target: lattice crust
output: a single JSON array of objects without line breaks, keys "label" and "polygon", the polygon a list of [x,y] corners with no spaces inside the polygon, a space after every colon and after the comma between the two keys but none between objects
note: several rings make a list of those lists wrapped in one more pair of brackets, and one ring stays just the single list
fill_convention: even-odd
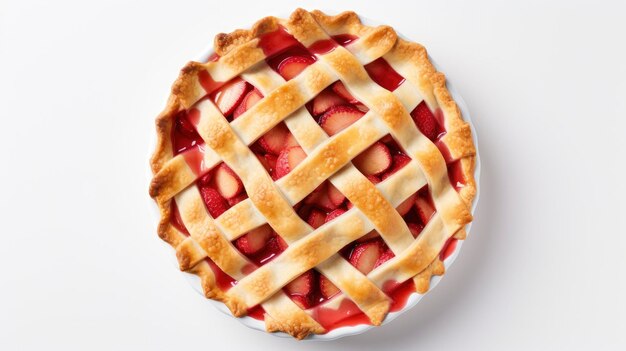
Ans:
[{"label": "lattice crust", "polygon": [[[161,211],[159,235],[175,248],[181,269],[200,275],[206,297],[225,302],[235,316],[245,315],[249,309],[259,304],[264,308],[267,331],[285,331],[297,338],[325,331],[309,311],[301,309],[280,289],[307,270],[315,268],[331,280],[343,293],[337,299],[350,298],[377,326],[384,320],[391,302],[382,289],[389,279],[401,282],[413,278],[420,293],[427,292],[431,274],[444,274],[439,254],[450,236],[465,238],[464,226],[471,221],[470,205],[475,194],[473,174],[475,151],[469,127],[446,88],[444,75],[435,71],[423,46],[398,39],[392,28],[363,26],[355,13],[347,12],[334,16],[297,9],[287,21],[269,16],[257,22],[251,30],[240,30],[215,37],[215,49],[220,61],[204,63],[191,62],[184,68],[174,86],[166,108],[157,119],[158,145],[151,162],[154,175],[150,190]],[[339,46],[324,54],[316,54],[317,61],[288,82],[265,64],[266,55],[259,44],[263,34],[278,30],[281,25],[304,47],[339,34],[354,34],[360,39],[346,47]],[[363,117],[336,135],[328,137],[303,105],[336,80],[341,80],[352,95],[370,109]],[[258,138],[283,121],[306,153],[306,159],[285,176],[275,183],[249,148]],[[191,185],[202,175],[222,161],[239,175],[249,198],[237,204],[216,219],[211,218],[196,187]],[[413,160],[383,182],[374,185],[352,165],[351,160],[386,134],[391,135]],[[327,179],[355,206],[336,220],[314,229],[297,215],[292,207]],[[447,147],[452,158],[459,161],[467,184],[458,192],[450,185],[445,160],[437,146],[421,133],[408,114],[423,100],[433,110],[440,108],[444,116],[446,133],[441,140]],[[228,81],[239,75],[261,91],[264,98],[230,124],[210,99],[201,99],[210,92],[214,83]],[[233,240],[266,222],[290,245],[283,253],[269,263],[257,268],[231,244]],[[375,228],[396,256],[365,276],[337,254],[340,249]],[[395,207],[427,184],[437,211],[416,240]],[[196,129],[206,144],[203,155],[199,148],[175,156],[170,136],[175,116],[181,110],[194,111]],[[406,81],[391,93],[373,82],[363,67],[382,56]],[[207,257],[239,283],[226,291],[219,288]],[[176,203],[182,220],[190,235],[183,234],[170,223],[172,198]],[[202,158],[201,169],[192,169],[185,160],[191,157]]]}]

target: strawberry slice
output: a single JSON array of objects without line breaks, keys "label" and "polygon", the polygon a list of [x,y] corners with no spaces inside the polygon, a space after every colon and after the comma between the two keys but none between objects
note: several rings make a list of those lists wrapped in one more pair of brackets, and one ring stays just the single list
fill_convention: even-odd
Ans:
[{"label": "strawberry slice", "polygon": [[370,241],[364,243],[358,244],[353,250],[350,256],[349,261],[352,265],[356,267],[362,274],[367,274],[374,268],[377,261],[380,257],[382,253],[382,247],[379,241]]},{"label": "strawberry slice", "polygon": [[313,101],[313,114],[317,116],[322,114],[332,107],[346,103],[346,101],[338,95],[331,90],[327,89],[316,96]]},{"label": "strawberry slice", "polygon": [[378,267],[379,266],[385,262],[395,257],[395,255],[388,247],[381,255],[376,262],[374,268]]},{"label": "strawberry slice", "polygon": [[288,245],[285,240],[281,237],[277,235],[275,236],[275,240],[281,252],[287,249]]},{"label": "strawberry slice", "polygon": [[263,264],[274,258],[282,253],[288,246],[286,242],[279,236],[274,233],[272,237],[269,240],[266,246],[266,249],[263,249],[263,255],[269,257],[261,261],[262,265]]},{"label": "strawberry slice", "polygon": [[270,153],[278,155],[285,147],[286,142],[289,131],[286,126],[282,123],[280,123],[266,133],[259,139],[259,143],[264,150]]},{"label": "strawberry slice", "polygon": [[406,155],[401,153],[402,154],[397,154],[393,156],[393,166],[395,170],[399,169],[403,167],[411,161],[411,158]]},{"label": "strawberry slice", "polygon": [[227,199],[227,201],[230,207],[231,207],[248,198],[247,194],[243,193],[242,193],[230,199]]},{"label": "strawberry slice", "polygon": [[278,72],[285,80],[289,80],[293,78],[303,71],[306,67],[314,63],[314,60],[311,58],[303,56],[292,56],[287,58],[280,63],[278,67]]},{"label": "strawberry slice", "polygon": [[307,296],[293,295],[292,294],[291,298],[301,309],[305,310],[311,307],[311,301],[310,297]]},{"label": "strawberry slice", "polygon": [[313,271],[309,270],[298,277],[285,286],[285,290],[300,307],[304,309],[311,307],[312,298],[312,294],[313,288],[315,284],[315,275]]},{"label": "strawberry slice", "polygon": [[313,209],[309,215],[307,219],[307,223],[316,230],[318,228],[325,223],[326,216],[322,211],[315,209]]},{"label": "strawberry slice", "polygon": [[406,200],[396,207],[396,209],[401,216],[405,215],[410,211],[413,206],[415,202],[416,194],[412,194],[414,195],[409,196]]},{"label": "strawberry slice", "polygon": [[416,199],[415,203],[418,214],[424,225],[427,224],[430,219],[435,213],[435,209],[428,198],[420,194]]},{"label": "strawberry slice", "polygon": [[420,224],[416,223],[407,223],[408,226],[411,233],[414,237],[415,238],[420,234],[424,227]]},{"label": "strawberry slice", "polygon": [[263,96],[260,91],[255,88],[246,94],[242,101],[235,110],[233,115],[233,119],[237,118],[252,107],[261,100]]},{"label": "strawberry slice", "polygon": [[285,287],[286,292],[291,295],[298,295],[305,296],[310,294],[313,288],[314,284],[314,280],[315,276],[313,271],[310,270],[305,272],[301,275],[296,278],[288,284]]},{"label": "strawberry slice", "polygon": [[327,215],[325,219],[325,223],[329,222],[345,213],[346,211],[342,209],[335,209]]},{"label": "strawberry slice", "polygon": [[285,148],[297,146],[300,146],[295,138],[291,132],[288,132],[287,136],[285,140]]},{"label": "strawberry slice", "polygon": [[322,192],[318,197],[316,201],[317,206],[318,206],[329,211],[332,211],[338,208],[337,207],[330,199],[328,195],[328,192]]},{"label": "strawberry slice", "polygon": [[380,141],[386,144],[395,143],[395,141],[391,135],[389,133],[382,138],[381,137]]},{"label": "strawberry slice", "polygon": [[346,198],[332,183],[328,182],[327,186],[328,196],[328,197],[330,201],[334,206],[338,207],[344,202]]},{"label": "strawberry slice", "polygon": [[306,154],[301,147],[294,147],[288,148],[281,151],[277,159],[276,168],[276,177],[280,178],[287,174],[297,166],[301,162],[306,158]]},{"label": "strawberry slice", "polygon": [[326,133],[330,136],[335,135],[362,117],[365,114],[354,107],[341,105],[332,107],[325,113],[322,116],[319,123]]},{"label": "strawberry slice", "polygon": [[304,203],[308,205],[315,205],[315,206],[328,211],[331,211],[339,207],[333,203],[329,196],[328,185],[326,181],[319,186],[309,195],[305,198]]},{"label": "strawberry slice", "polygon": [[268,174],[272,175],[275,171],[276,167],[277,156],[276,156],[272,154],[266,154],[264,155],[260,154],[256,154],[257,157],[265,169],[267,170]]},{"label": "strawberry slice", "polygon": [[329,299],[339,293],[340,293],[340,291],[329,279],[322,275],[321,274],[319,283],[320,291],[321,295],[326,299]]},{"label": "strawberry slice", "polygon": [[428,138],[433,141],[437,139],[442,132],[441,128],[434,115],[424,101],[423,101],[410,113],[419,130]]},{"label": "strawberry slice", "polygon": [[243,98],[248,88],[248,83],[240,78],[235,78],[218,89],[214,94],[214,100],[217,106],[224,116],[230,115],[239,104]]},{"label": "strawberry slice", "polygon": [[220,194],[216,189],[209,187],[200,187],[200,193],[208,210],[212,218],[217,218],[229,208],[226,201]]},{"label": "strawberry slice", "polygon": [[269,240],[272,236],[272,230],[269,225],[265,224],[257,228],[238,238],[235,242],[235,246],[243,253],[247,255],[253,254],[261,250],[267,244]]},{"label": "strawberry slice", "polygon": [[352,104],[356,104],[360,102],[352,96],[344,85],[341,81],[338,81],[332,85],[332,90],[345,100]]},{"label": "strawberry slice", "polygon": [[395,154],[397,155],[393,155],[393,160],[392,165],[382,176],[382,180],[384,180],[395,173],[402,168],[411,161],[411,160],[412,159],[404,154]]},{"label": "strawberry slice", "polygon": [[367,113],[369,110],[369,108],[365,105],[361,103],[357,103],[353,105],[359,110],[365,113]]},{"label": "strawberry slice", "polygon": [[381,173],[388,169],[392,163],[392,158],[389,150],[386,145],[378,141],[353,159],[353,163],[364,175],[376,175]]},{"label": "strawberry slice", "polygon": [[229,199],[233,198],[237,195],[243,190],[243,186],[241,181],[238,176],[234,173],[230,167],[223,162],[216,170],[214,176],[214,181],[217,189],[224,198]]},{"label": "strawberry slice", "polygon": [[318,202],[321,194],[319,191],[314,191],[306,197],[303,202],[307,205],[317,205]]}]

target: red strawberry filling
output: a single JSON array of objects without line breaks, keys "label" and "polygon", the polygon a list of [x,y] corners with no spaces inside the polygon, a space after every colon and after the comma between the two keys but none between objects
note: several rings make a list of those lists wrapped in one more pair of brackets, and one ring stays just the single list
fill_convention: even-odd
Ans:
[{"label": "red strawberry filling", "polygon": [[332,136],[340,132],[359,119],[364,115],[364,112],[352,106],[338,105],[340,106],[333,106],[322,115],[319,119],[319,123],[324,131],[330,136]]},{"label": "red strawberry filling", "polygon": [[312,104],[312,111],[311,111],[313,115],[320,115],[324,113],[334,106],[342,105],[347,104],[346,100],[337,94],[331,89],[327,88],[314,98]]},{"label": "red strawberry filling", "polygon": [[248,92],[243,98],[242,102],[236,108],[233,115],[233,119],[237,118],[252,107],[264,97],[257,89],[253,89],[253,90]]},{"label": "red strawberry filling", "polygon": [[285,80],[289,80],[295,77],[301,73],[307,67],[315,62],[315,60],[309,57],[305,56],[290,56],[281,62],[278,67],[278,72]]},{"label": "red strawberry filling", "polygon": [[320,275],[319,288],[320,286],[320,292],[323,298],[328,299],[340,293],[340,289],[335,286],[329,279],[322,275]]},{"label": "red strawberry filling", "polygon": [[275,31],[267,33],[261,36],[259,42],[259,46],[264,52],[267,57],[271,57],[291,47],[297,46],[301,46],[297,40],[287,32],[287,30],[283,27],[281,27]]},{"label": "red strawberry filling", "polygon": [[175,154],[179,154],[203,144],[204,142],[193,125],[189,120],[186,112],[182,111],[175,116],[173,125],[172,126],[172,138],[173,150]]},{"label": "red strawberry filling", "polygon": [[290,47],[274,56],[270,57],[266,59],[267,64],[275,71],[281,75],[285,80],[289,80],[296,76],[308,66],[312,64],[317,60],[315,56],[308,51],[305,47],[299,44]]},{"label": "red strawberry filling", "polygon": [[364,66],[368,73],[372,79],[378,84],[389,91],[393,91],[397,88],[403,83],[405,79],[400,75],[389,65],[385,59],[380,58]]},{"label": "red strawberry filling", "polygon": [[280,153],[277,159],[276,164],[276,172],[275,176],[278,179],[289,173],[293,169],[306,158],[306,154],[301,147],[297,146],[293,146],[284,149]]},{"label": "red strawberry filling", "polygon": [[367,242],[361,243],[355,246],[349,256],[349,262],[354,266],[362,273],[366,275],[373,270],[376,265],[376,263],[380,258],[383,252],[383,244],[381,240],[373,240]]},{"label": "red strawberry filling", "polygon": [[317,276],[314,271],[310,270],[303,274],[293,280],[288,284],[284,287],[284,291],[291,296],[294,300],[301,308],[306,309],[311,308],[313,301],[313,291],[317,284]]},{"label": "red strawberry filling", "polygon": [[365,175],[379,175],[386,171],[392,164],[392,157],[388,147],[383,142],[378,142],[373,145],[354,158],[351,162]]},{"label": "red strawberry filling", "polygon": [[360,102],[354,98],[341,81],[336,81],[331,87],[332,90],[341,97],[345,100],[352,104],[356,104]]},{"label": "red strawberry filling", "polygon": [[217,218],[227,210],[229,206],[226,200],[220,194],[217,190],[211,187],[200,187],[200,193],[203,200],[209,213],[213,218]]},{"label": "red strawberry filling", "polygon": [[237,175],[223,162],[215,171],[214,175],[215,187],[218,191],[224,198],[229,200],[232,199],[238,195],[243,191],[243,185],[241,181]]},{"label": "red strawberry filling", "polygon": [[[215,219],[248,197],[242,181],[224,162],[207,171],[201,167],[204,142],[195,128],[200,117],[197,110],[176,114],[172,128],[172,139],[174,154],[182,153],[192,168],[202,176],[195,182],[209,214]],[[309,270],[282,288],[301,308],[312,309],[315,318],[329,330],[342,326],[369,323],[367,317],[349,300],[343,301],[339,309],[325,308],[323,303],[341,293],[332,281],[315,270]],[[348,45],[359,38],[351,35],[338,35],[305,48],[282,28],[262,37],[259,44],[268,56],[266,63],[286,80],[296,77],[322,55],[340,46]],[[368,107],[356,99],[341,81],[336,81],[305,105],[312,116],[329,136],[337,134],[358,120],[368,111]],[[307,156],[285,124],[281,123],[259,138],[251,147],[260,163],[271,177],[276,180],[286,175],[299,165]],[[314,229],[331,224],[352,207],[352,203],[330,182],[326,181],[294,207],[299,216]],[[388,134],[351,161],[375,185],[389,177],[412,161]],[[236,119],[262,100],[264,95],[249,83],[238,77],[226,82],[210,83],[205,76],[204,81],[212,84],[210,98],[229,121]],[[453,159],[441,138],[445,133],[443,113],[438,109],[433,113],[423,101],[410,113],[419,131],[435,143],[441,151],[446,161],[451,184],[458,190],[465,186],[461,162]],[[267,224],[251,230],[233,241],[233,245],[253,263],[251,270],[270,261],[287,249],[288,245]],[[365,275],[392,259],[394,255],[377,231],[373,230],[342,249],[339,254]],[[426,186],[402,202],[396,209],[406,222],[412,235],[417,238],[437,210]],[[392,92],[405,80],[381,57],[365,67],[372,80]],[[393,300],[392,310],[401,310],[414,287],[411,279],[404,283],[388,282],[383,289]],[[221,288],[227,290],[237,283],[207,258]],[[175,228],[188,235],[175,203],[172,201],[171,222]],[[443,260],[454,252],[457,240],[450,239],[439,255]],[[263,320],[263,309],[257,306],[249,310],[249,316]],[[220,60],[216,55],[210,60]]]},{"label": "red strawberry filling", "polygon": [[235,245],[240,251],[246,255],[252,255],[258,252],[263,249],[269,240],[272,236],[273,232],[270,226],[266,224],[251,231],[247,233],[235,240]]},{"label": "red strawberry filling", "polygon": [[230,116],[239,105],[249,89],[250,89],[250,85],[240,78],[235,78],[225,84],[214,92],[212,94],[212,99],[224,116]]},{"label": "red strawberry filling", "polygon": [[287,138],[290,133],[286,126],[282,122],[269,131],[258,140],[259,144],[267,153],[275,155],[279,155],[285,147],[287,140]]},{"label": "red strawberry filling", "polygon": [[411,113],[411,117],[412,116],[419,130],[427,137],[431,140],[434,141],[442,135],[443,131],[434,115],[423,100]]},{"label": "red strawberry filling", "polygon": [[342,46],[346,46],[355,41],[359,38],[358,37],[354,35],[348,34],[338,34],[340,35],[336,35],[332,36],[332,39],[338,44]]}]

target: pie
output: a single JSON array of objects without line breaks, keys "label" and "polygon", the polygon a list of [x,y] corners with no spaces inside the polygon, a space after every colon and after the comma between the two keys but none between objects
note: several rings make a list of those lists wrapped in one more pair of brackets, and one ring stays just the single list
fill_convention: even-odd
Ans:
[{"label": "pie", "polygon": [[158,142],[150,163],[154,174],[149,191],[160,209],[159,236],[175,249],[180,269],[200,276],[205,297],[223,302],[236,317],[249,316],[264,321],[267,332],[285,332],[299,339],[349,325],[365,324],[380,325],[390,311],[402,310],[411,292],[427,292],[431,276],[444,274],[443,262],[466,233],[464,227],[472,220],[471,206],[476,190],[474,178],[475,150],[470,129],[446,87],[444,75],[434,69],[423,46],[400,39],[390,26],[365,27],[353,11],[330,16],[318,11],[295,10],[287,20],[266,16],[249,29],[215,36],[214,53],[204,62],[191,62],[183,67],[163,112],[156,119]]}]

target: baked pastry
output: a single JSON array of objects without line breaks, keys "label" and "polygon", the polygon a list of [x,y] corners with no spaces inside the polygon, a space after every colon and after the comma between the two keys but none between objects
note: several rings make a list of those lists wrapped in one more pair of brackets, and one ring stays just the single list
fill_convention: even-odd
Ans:
[{"label": "baked pastry", "polygon": [[443,262],[458,239],[465,239],[464,226],[472,220],[471,205],[476,189],[473,176],[475,151],[470,130],[446,88],[444,75],[435,70],[422,46],[399,39],[391,26],[367,27],[353,11],[333,16],[298,9],[287,19],[264,17],[250,29],[215,36],[215,53],[205,62],[188,62],[173,86],[167,106],[156,120],[158,140],[151,164],[154,175],[149,192],[160,208],[159,236],[175,248],[180,268],[200,276],[206,297],[224,302],[236,317],[247,315],[264,320],[268,332],[283,331],[299,339],[346,325],[381,324],[389,311],[401,309],[412,291],[427,292],[432,274],[443,274]]}]

